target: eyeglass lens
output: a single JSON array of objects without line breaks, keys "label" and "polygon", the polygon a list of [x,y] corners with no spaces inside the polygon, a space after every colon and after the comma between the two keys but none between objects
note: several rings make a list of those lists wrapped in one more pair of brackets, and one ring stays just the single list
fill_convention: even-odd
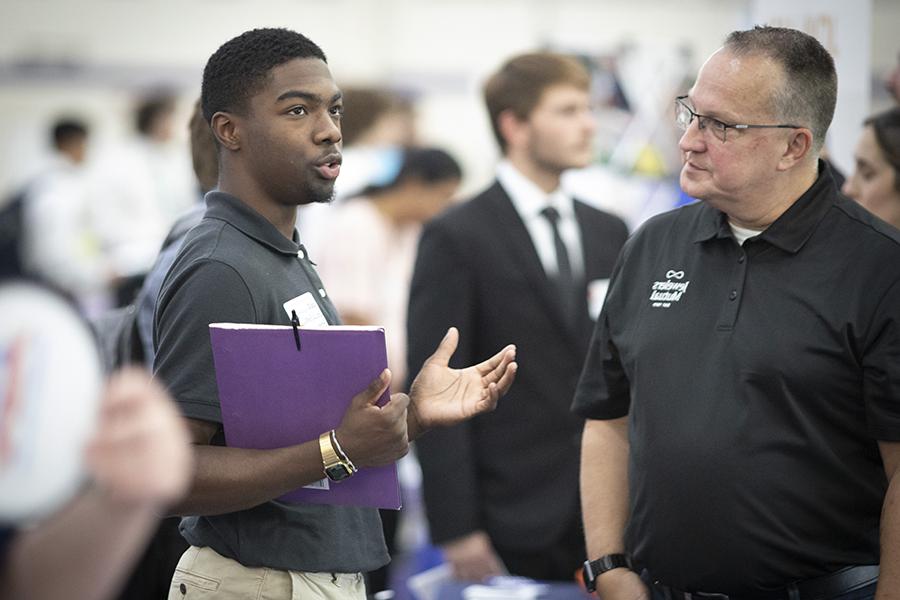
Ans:
[{"label": "eyeglass lens", "polygon": [[[709,118],[695,114],[681,99],[676,99],[675,104],[675,112],[676,124],[682,131],[686,131],[695,118],[698,120],[698,129],[702,131],[707,129]],[[715,127],[711,127],[709,132],[722,142],[726,141],[727,128],[723,128],[722,132],[717,132]]]}]

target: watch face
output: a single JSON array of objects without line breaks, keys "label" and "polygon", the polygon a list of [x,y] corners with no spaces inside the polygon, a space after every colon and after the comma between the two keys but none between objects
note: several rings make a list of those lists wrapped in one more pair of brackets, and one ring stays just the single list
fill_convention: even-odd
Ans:
[{"label": "watch face", "polygon": [[333,481],[340,481],[349,477],[352,473],[344,464],[340,463],[327,467],[325,470],[326,475]]}]

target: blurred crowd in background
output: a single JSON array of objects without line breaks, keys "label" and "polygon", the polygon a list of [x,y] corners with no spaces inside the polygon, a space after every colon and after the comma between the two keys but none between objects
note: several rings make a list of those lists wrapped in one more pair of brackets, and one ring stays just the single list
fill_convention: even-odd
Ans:
[{"label": "blurred crowd in background", "polygon": [[[77,66],[41,62],[40,52],[32,65],[0,50],[0,106],[9,101],[21,112],[23,94],[40,95],[41,132],[20,150],[7,146],[0,156],[12,157],[0,171],[0,244],[4,253],[15,253],[27,268],[74,299],[88,316],[101,319],[111,309],[139,305],[143,297],[154,301],[159,282],[147,277],[162,258],[159,250],[169,248],[201,216],[203,194],[216,186],[217,167],[214,140],[194,109],[199,83],[199,65],[193,80],[181,67],[165,72],[156,80],[147,73],[134,85],[112,91],[118,105],[128,104],[132,114],[98,115],[94,100],[86,112],[58,91],[69,85],[101,95],[122,73],[96,78],[96,69],[79,82]],[[407,76],[373,83],[364,77],[341,77],[340,64],[334,72],[344,92],[343,165],[334,203],[299,208],[299,235],[329,286],[329,292],[346,323],[385,325],[393,382],[404,383],[406,303],[420,225],[488,180],[494,164],[483,164],[490,133],[484,115],[453,114],[454,103],[443,101],[433,90],[450,86],[479,102],[478,73],[495,65],[475,66],[462,82]],[[667,53],[627,40],[606,53],[564,44],[558,36],[544,36],[536,45],[574,53],[590,69],[597,121],[594,165],[566,175],[564,185],[578,197],[622,217],[632,230],[652,215],[692,201],[680,192],[677,176],[681,163],[671,100],[690,87],[697,53],[690,45],[669,45]],[[871,100],[864,113],[879,116],[860,124],[853,164],[837,165],[847,179],[842,190],[885,220],[900,226],[900,55],[872,57],[881,66],[870,70]],[[415,505],[420,476],[413,456],[401,467],[414,523],[401,528],[395,546],[401,551],[427,544],[424,522]],[[465,119],[476,121],[463,127],[482,129],[469,143],[444,133]],[[148,324],[138,318],[145,357],[153,353]],[[875,2],[873,12],[896,16],[899,12],[887,2]],[[321,38],[303,26],[303,20],[290,15],[285,25]],[[320,5],[297,2],[298,8],[324,10]],[[460,32],[456,43],[472,44],[470,37]],[[0,143],[21,144],[21,134]],[[177,4],[170,4],[171,20],[176,21]],[[386,518],[386,527],[396,532],[396,524]],[[329,50],[341,44],[324,40]],[[357,5],[338,2],[345,10]],[[211,12],[219,5],[204,3]]]},{"label": "blurred crowd in background", "polygon": [[[113,142],[96,143],[94,131],[108,126],[61,103],[55,117],[44,124],[40,155],[9,178],[0,194],[0,208],[4,210],[5,251],[20,253],[24,265],[76,298],[89,317],[133,302],[172,226],[181,215],[202,204],[203,194],[216,185],[216,159],[212,138],[191,146],[187,92],[168,89],[134,97],[126,135]],[[321,265],[333,287],[348,285],[344,308],[356,323],[361,310],[353,305],[351,289],[362,282],[344,282],[342,273],[349,257],[340,255],[344,240],[354,236],[363,212],[377,214],[385,223],[385,239],[414,253],[417,227],[476,184],[482,175],[467,173],[466,155],[430,140],[416,93],[392,86],[359,85],[349,82],[343,86],[345,109],[343,128],[344,164],[333,204],[304,207],[299,210],[298,225],[304,244]],[[630,92],[625,68],[632,62],[634,51],[623,47],[619,56],[576,55],[591,69],[597,125],[594,166],[566,173],[563,185],[578,197],[622,217],[633,230],[650,216],[690,201],[678,189],[677,131],[672,120],[671,98],[692,84],[687,75],[693,66],[685,49],[656,85],[652,104]],[[900,66],[872,76],[872,105],[884,110],[900,95]],[[398,282],[410,276],[400,268],[396,274]],[[852,196],[856,188],[850,185],[844,191]],[[849,165],[838,165],[849,176]],[[402,305],[399,295],[392,303]]]}]

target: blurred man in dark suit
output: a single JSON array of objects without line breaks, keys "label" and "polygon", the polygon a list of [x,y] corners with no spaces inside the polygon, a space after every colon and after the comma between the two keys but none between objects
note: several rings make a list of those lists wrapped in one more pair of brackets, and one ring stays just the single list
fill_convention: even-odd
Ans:
[{"label": "blurred man in dark suit", "polygon": [[584,556],[578,501],[578,455],[583,420],[568,411],[592,328],[588,299],[597,311],[617,255],[628,234],[623,221],[577,201],[560,189],[560,177],[566,169],[586,166],[591,160],[595,123],[590,104],[588,71],[574,58],[546,53],[520,55],[508,61],[486,84],[484,94],[494,132],[504,156],[492,186],[468,202],[453,208],[427,225],[421,239],[412,285],[409,312],[409,372],[416,372],[450,323],[459,327],[462,341],[455,358],[460,365],[485,356],[502,339],[517,345],[521,368],[518,382],[507,403],[495,413],[440,432],[417,446],[424,473],[424,493],[433,541],[441,546],[457,577],[476,580],[503,572],[551,580],[571,580]]}]

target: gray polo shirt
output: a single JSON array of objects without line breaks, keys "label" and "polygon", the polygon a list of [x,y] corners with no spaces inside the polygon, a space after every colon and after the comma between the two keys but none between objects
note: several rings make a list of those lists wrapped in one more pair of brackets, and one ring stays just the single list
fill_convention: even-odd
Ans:
[{"label": "gray polo shirt", "polygon": [[612,419],[628,415],[630,443],[630,519],[626,533],[626,546],[654,578],[679,589],[726,593],[745,598],[799,580],[817,577],[849,565],[879,563],[879,519],[887,484],[877,441],[900,441],[900,233],[838,193],[829,170],[824,168],[815,184],[763,233],[737,245],[723,213],[701,202],[654,218],[629,240],[617,265],[574,402],[575,411],[589,419]]},{"label": "gray polo shirt", "polygon": [[[310,291],[330,324],[339,324],[339,318],[295,232],[292,241],[284,237],[271,223],[233,196],[215,191],[206,196],[207,210],[202,221],[189,233],[161,288],[155,317],[154,338],[157,354],[153,368],[188,417],[222,424],[208,326],[211,322],[235,322],[290,325],[283,303]],[[221,515],[183,518],[180,531],[191,545],[206,546],[247,566],[314,572],[367,572],[389,562],[377,510],[368,508],[289,504],[271,501],[247,510]],[[222,443],[221,429],[213,443]]]}]

